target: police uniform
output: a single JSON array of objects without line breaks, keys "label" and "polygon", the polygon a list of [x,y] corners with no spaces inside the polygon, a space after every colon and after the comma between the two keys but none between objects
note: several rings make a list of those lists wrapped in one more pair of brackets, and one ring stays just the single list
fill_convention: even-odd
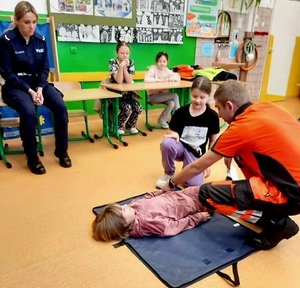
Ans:
[{"label": "police uniform", "polygon": [[68,144],[68,117],[66,108],[60,92],[47,82],[49,70],[49,63],[47,55],[47,47],[45,37],[35,33],[30,38],[29,43],[24,39],[17,27],[1,35],[0,42],[0,74],[4,78],[5,83],[2,88],[2,97],[4,102],[19,113],[20,117],[20,135],[23,142],[24,150],[27,156],[36,154],[37,145],[36,134],[36,118],[35,107],[33,103],[32,98],[28,91],[31,87],[35,92],[37,87],[43,88],[44,105],[53,113],[56,142],[55,156],[59,157],[67,152]]}]

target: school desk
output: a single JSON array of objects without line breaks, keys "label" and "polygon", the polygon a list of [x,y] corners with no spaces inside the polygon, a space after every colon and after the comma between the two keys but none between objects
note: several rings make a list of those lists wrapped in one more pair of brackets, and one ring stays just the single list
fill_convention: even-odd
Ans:
[{"label": "school desk", "polygon": [[103,121],[103,131],[102,135],[98,138],[106,137],[110,145],[111,145],[116,149],[119,147],[111,141],[110,134],[109,111],[108,106],[109,100],[112,104],[113,114],[113,135],[125,146],[121,138],[117,133],[118,121],[118,110],[119,102],[118,100],[121,96],[121,94],[97,88],[91,88],[89,89],[80,89],[66,90],[60,89],[64,95],[64,101],[66,102],[79,101],[83,101],[100,99],[101,103],[101,110]]},{"label": "school desk", "polygon": [[183,80],[176,82],[159,82],[147,83],[143,82],[127,84],[127,83],[120,84],[112,83],[107,83],[109,84],[104,83],[99,85],[113,91],[123,92],[136,91],[158,90],[164,90],[175,89],[180,91],[180,99],[183,103],[181,104],[185,105],[189,103],[190,102],[189,95],[189,90],[192,84],[192,82]]}]

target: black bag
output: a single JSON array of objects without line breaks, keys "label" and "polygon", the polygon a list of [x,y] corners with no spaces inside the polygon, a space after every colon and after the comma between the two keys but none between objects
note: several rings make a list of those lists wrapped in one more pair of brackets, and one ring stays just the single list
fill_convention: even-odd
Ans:
[{"label": "black bag", "polygon": [[237,80],[237,76],[234,74],[226,71],[222,71],[216,75],[213,79],[213,81],[225,81],[230,79],[235,80]]}]

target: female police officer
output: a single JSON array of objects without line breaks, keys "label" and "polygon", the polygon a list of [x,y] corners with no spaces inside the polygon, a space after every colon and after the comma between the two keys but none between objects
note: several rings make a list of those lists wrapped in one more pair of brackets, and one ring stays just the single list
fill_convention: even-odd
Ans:
[{"label": "female police officer", "polygon": [[42,174],[46,173],[45,168],[37,155],[36,124],[36,115],[34,105],[44,105],[53,112],[55,135],[55,149],[54,154],[59,160],[61,166],[67,168],[72,166],[71,160],[67,152],[68,144],[68,117],[66,108],[62,99],[62,94],[57,91],[53,86],[48,84],[47,79],[49,71],[49,64],[47,54],[47,48],[45,38],[35,32],[38,16],[36,11],[32,4],[26,1],[21,1],[16,6],[14,12],[14,20],[12,24],[12,29],[5,31],[0,39],[0,74],[4,78],[5,83],[2,88],[2,93],[3,101],[9,106],[17,111],[20,116],[20,133],[25,153],[27,157],[27,164],[33,174]]}]

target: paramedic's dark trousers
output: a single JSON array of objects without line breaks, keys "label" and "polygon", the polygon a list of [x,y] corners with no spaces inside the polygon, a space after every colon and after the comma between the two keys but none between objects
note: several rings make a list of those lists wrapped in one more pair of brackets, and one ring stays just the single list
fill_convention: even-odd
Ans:
[{"label": "paramedic's dark trousers", "polygon": [[289,215],[295,215],[300,213],[300,205],[299,201],[293,200],[286,197],[273,185],[269,182],[258,181],[259,185],[256,187],[252,183],[253,187],[252,188],[249,180],[241,180],[237,181],[224,181],[207,183],[202,185],[199,192],[199,199],[203,204],[216,212],[221,214],[234,216],[246,221],[257,224],[262,226],[271,220],[273,220],[287,217]]}]

